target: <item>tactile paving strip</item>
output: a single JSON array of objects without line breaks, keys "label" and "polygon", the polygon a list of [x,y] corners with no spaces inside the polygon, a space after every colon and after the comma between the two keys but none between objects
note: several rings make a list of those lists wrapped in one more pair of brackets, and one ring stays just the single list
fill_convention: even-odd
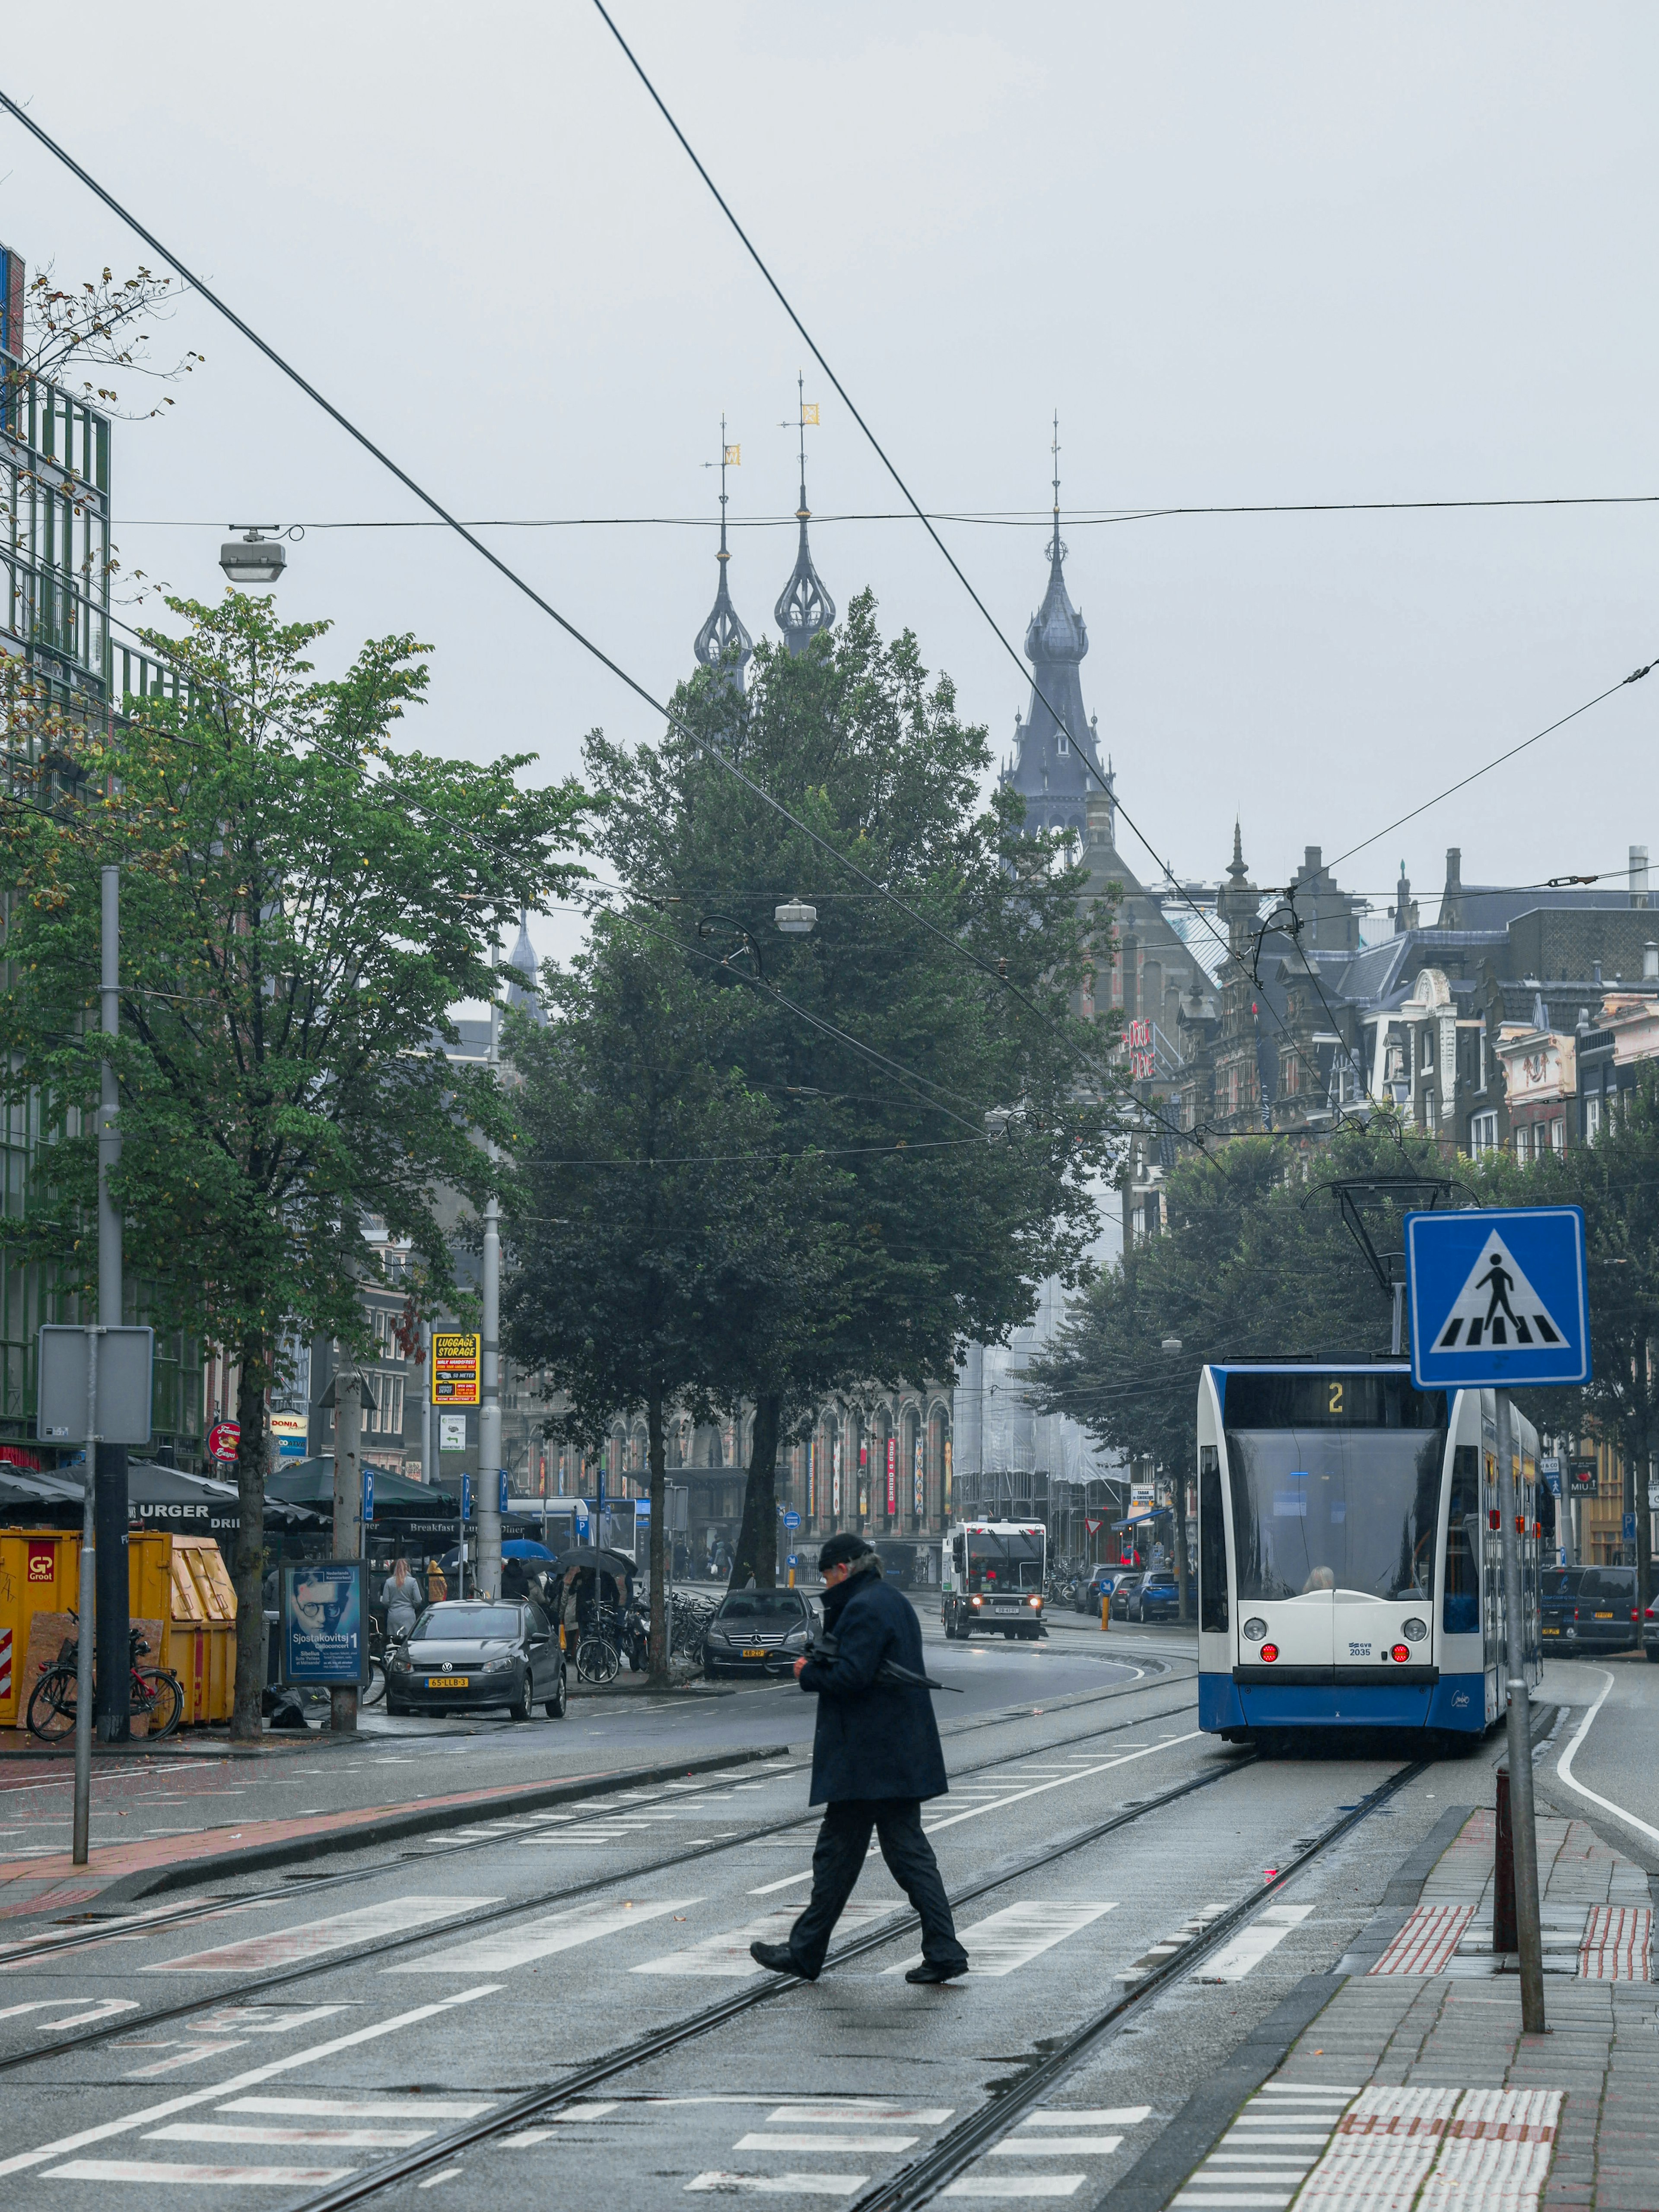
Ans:
[{"label": "tactile paving strip", "polygon": [[1548,2168],[1563,2092],[1550,2090],[1462,2090],[1425,2087],[1366,2090],[1339,2123],[1331,2143],[1294,2202],[1299,2212],[1535,2212]]},{"label": "tactile paving strip", "polygon": [[1370,1974],[1432,1975],[1445,1971],[1477,1910],[1474,1904],[1419,1905],[1377,1961],[1369,1969]]},{"label": "tactile paving strip", "polygon": [[1651,1908],[1602,1905],[1592,1908],[1579,1949],[1577,1974],[1580,1978],[1648,1982],[1650,1978]]}]

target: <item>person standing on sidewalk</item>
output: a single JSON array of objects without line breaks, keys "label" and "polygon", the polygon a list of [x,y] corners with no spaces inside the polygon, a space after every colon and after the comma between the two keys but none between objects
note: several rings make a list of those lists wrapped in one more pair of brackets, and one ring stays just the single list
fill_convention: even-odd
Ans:
[{"label": "person standing on sidewalk", "polygon": [[818,1696],[810,1803],[827,1806],[814,1852],[812,1895],[784,1943],[752,1942],[751,1957],[773,1972],[817,1979],[833,1931],[863,1868],[873,1828],[885,1863],[922,1921],[923,1960],[905,1976],[910,1983],[945,1983],[968,1969],[934,1856],[921,1827],[921,1802],[945,1793],[948,1787],[938,1728],[927,1688],[876,1679],[890,1660],[918,1676],[926,1671],[920,1624],[910,1603],[884,1583],[878,1559],[870,1544],[851,1532],[832,1534],[819,1553],[819,1569],[828,1589],[823,1605],[826,1635],[834,1639],[834,1656],[797,1660],[793,1671],[804,1692]]}]

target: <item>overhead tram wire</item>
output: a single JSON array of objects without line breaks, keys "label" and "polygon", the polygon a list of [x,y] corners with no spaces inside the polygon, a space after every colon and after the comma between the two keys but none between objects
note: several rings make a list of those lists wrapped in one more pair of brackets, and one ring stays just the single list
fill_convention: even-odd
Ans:
[{"label": "overhead tram wire", "polygon": [[[942,538],[836,374],[685,136],[601,0],[592,3],[650,97],[773,294],[908,504],[1011,660],[1025,678],[1025,663]],[[1175,877],[1174,872],[1119,800],[1079,740],[1073,738],[1073,748],[1087,772],[1112,799],[1116,811],[1202,925],[1231,958],[1232,948]],[[1032,674],[1033,692],[1061,731],[1066,726]],[[1269,1000],[1269,1012],[1288,1038],[1292,1033]]]},{"label": "overhead tram wire", "polygon": [[[594,5],[647,93],[756,266],[763,278],[846,407],[907,503],[910,512],[919,520],[1012,661],[1024,675],[1024,665],[1014,647],[933,526],[932,520],[918,502],[809,331],[695,150],[610,14],[603,0],[593,0]],[[1087,772],[1113,799],[1115,811],[1125,822],[1203,926],[1231,958],[1232,951],[1210,919],[1177,881],[1168,862],[1160,854],[1114,793],[1110,793],[1105,779],[1089,757],[1086,749],[1074,740],[1074,746]],[[1609,696],[1621,686],[1617,684],[1551,726],[1557,729]],[[1059,728],[1066,726],[1033,677],[1033,691]],[[1292,1033],[1268,1000],[1268,1010],[1288,1038]],[[1151,519],[1159,512],[1170,514],[1192,510],[1139,510],[1135,519]],[[1649,672],[1645,666],[1621,682],[1632,683]],[[1311,504],[1306,507],[1276,510],[1315,512],[1322,510]],[[1376,834],[1380,837],[1400,824],[1396,823]],[[1550,732],[1545,730],[1526,743],[1534,743]],[[1460,783],[1437,796],[1443,797],[1462,787]],[[1370,503],[1356,502],[1345,504],[1361,508]],[[1364,848],[1357,846],[1340,860]],[[1239,512],[1266,511],[1243,507]],[[1431,799],[1425,806],[1438,803]],[[1401,820],[1414,818],[1408,814]],[[1443,502],[1450,507],[1457,502]],[[1488,763],[1489,768],[1501,763]],[[1323,1001],[1322,989],[1318,993]]]},{"label": "overhead tram wire", "polygon": [[329,399],[61,146],[9,94],[0,88],[0,106],[155,253],[165,261],[267,360],[492,568],[639,699],[697,746],[762,802],[900,912],[1042,1016],[1042,1012],[972,948],[939,927],[862,869],[746,774],[720,748],[653,696],[649,690],[493,550]]},{"label": "overhead tram wire", "polygon": [[1391,833],[1542,740],[1622,690],[1642,680],[1659,662],[1658,656],[1549,725],[1534,733],[1337,856],[1328,866],[1333,868]]}]

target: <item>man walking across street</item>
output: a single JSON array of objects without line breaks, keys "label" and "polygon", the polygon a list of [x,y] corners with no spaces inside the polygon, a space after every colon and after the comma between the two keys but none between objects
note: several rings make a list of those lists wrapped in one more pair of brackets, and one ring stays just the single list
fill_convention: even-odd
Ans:
[{"label": "man walking across street", "polygon": [[906,1975],[911,1983],[944,1983],[968,1971],[968,1959],[957,1936],[937,1863],[921,1826],[921,1802],[948,1790],[941,1745],[927,1688],[878,1675],[891,1662],[920,1678],[926,1671],[920,1623],[909,1602],[883,1583],[878,1554],[861,1537],[842,1532],[830,1536],[820,1551],[819,1567],[827,1588],[823,1621],[834,1655],[797,1660],[793,1671],[804,1691],[818,1695],[810,1802],[828,1807],[814,1850],[812,1896],[783,1944],[754,1942],[750,1955],[770,1971],[817,1979],[834,1929],[863,1868],[873,1828],[888,1868],[922,1921],[923,1960]]}]

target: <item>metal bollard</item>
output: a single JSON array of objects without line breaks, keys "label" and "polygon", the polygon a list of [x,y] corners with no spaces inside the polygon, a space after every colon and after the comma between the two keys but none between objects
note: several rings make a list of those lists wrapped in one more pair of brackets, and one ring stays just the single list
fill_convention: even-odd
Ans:
[{"label": "metal bollard", "polygon": [[1110,1598],[1109,1592],[1103,1591],[1101,1601],[1101,1628],[1103,1632],[1108,1632],[1109,1629],[1109,1608]]},{"label": "metal bollard", "polygon": [[1506,1766],[1498,1768],[1497,1777],[1492,1948],[1495,1954],[1516,1954],[1519,1949],[1516,1893],[1514,1843],[1510,1808],[1510,1775]]}]

